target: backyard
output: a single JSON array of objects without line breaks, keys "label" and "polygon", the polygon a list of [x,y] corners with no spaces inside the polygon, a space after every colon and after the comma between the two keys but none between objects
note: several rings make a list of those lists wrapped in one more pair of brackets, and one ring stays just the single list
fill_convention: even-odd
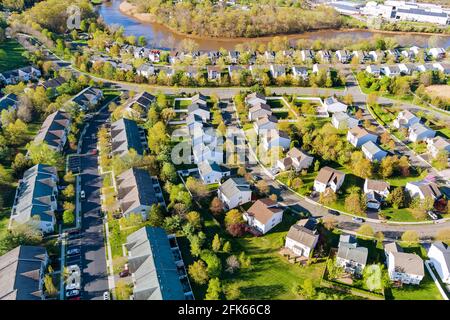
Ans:
[{"label": "backyard", "polygon": [[21,55],[26,51],[18,42],[13,40],[9,40],[2,43],[0,43],[0,53],[5,53],[0,55],[0,72],[3,72],[16,69],[25,66],[29,64],[27,59]]}]

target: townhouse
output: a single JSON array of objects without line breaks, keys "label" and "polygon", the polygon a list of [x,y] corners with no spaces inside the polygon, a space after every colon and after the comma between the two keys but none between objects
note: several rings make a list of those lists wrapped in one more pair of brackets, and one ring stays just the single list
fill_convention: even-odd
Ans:
[{"label": "townhouse", "polygon": [[208,79],[212,81],[220,80],[221,78],[221,71],[222,71],[221,67],[217,66],[207,66],[207,71]]},{"label": "townhouse", "polygon": [[73,104],[79,107],[81,110],[86,111],[93,108],[97,106],[99,102],[103,99],[103,94],[102,90],[96,88],[90,87],[88,87],[83,90],[75,96],[70,100],[69,99],[68,104]]},{"label": "townhouse", "polygon": [[136,68],[136,73],[140,76],[147,78],[148,78],[156,74],[155,68],[153,65],[146,63],[145,63]]},{"label": "townhouse", "polygon": [[249,226],[255,228],[259,232],[265,234],[268,232],[281,222],[283,217],[283,210],[278,203],[268,198],[257,200],[243,215],[244,220],[246,221]]},{"label": "townhouse", "polygon": [[110,132],[111,140],[111,151],[112,155],[117,155],[120,157],[130,154],[129,153],[132,148],[138,155],[144,155],[147,149],[147,144],[146,139],[145,132],[143,128],[139,127],[136,121],[124,118],[123,118],[116,121],[111,124]]},{"label": "townhouse", "polygon": [[435,47],[428,50],[428,55],[429,55],[435,59],[438,60],[445,58],[446,54],[446,50],[443,48],[437,48]]},{"label": "townhouse", "polygon": [[252,193],[249,183],[245,179],[241,178],[230,178],[221,184],[218,190],[218,197],[228,209],[232,209],[243,204],[247,203],[251,201]]},{"label": "townhouse", "polygon": [[375,76],[375,77],[379,77],[381,75],[382,71],[382,67],[381,67],[377,65],[370,65],[365,68],[366,72]]},{"label": "townhouse", "polygon": [[297,79],[301,79],[306,80],[309,78],[308,69],[308,68],[300,66],[293,66],[292,68],[292,72],[293,76]]},{"label": "townhouse", "polygon": [[245,98],[245,102],[250,105],[255,105],[259,103],[262,104],[267,104],[267,102],[266,98],[263,94],[256,92],[250,94]]},{"label": "townhouse", "polygon": [[58,152],[62,152],[66,143],[68,135],[70,130],[71,120],[70,114],[66,112],[60,110],[51,114],[46,118],[41,127],[34,140],[34,143],[45,143],[51,148]]},{"label": "townhouse", "polygon": [[296,224],[291,226],[286,236],[285,247],[291,250],[294,254],[306,257],[310,258],[317,244],[319,239],[319,235],[317,231],[317,224],[314,218],[310,218],[299,220]]},{"label": "townhouse", "polygon": [[15,70],[5,71],[7,72],[0,73],[0,82],[2,82],[7,85],[13,85],[22,82],[34,81],[38,80],[41,76],[41,71],[37,68],[33,66],[28,66],[26,67],[20,68]]},{"label": "townhouse", "polygon": [[152,177],[147,170],[135,168],[131,168],[118,175],[116,179],[116,183],[117,197],[122,215],[126,217],[132,214],[140,214],[145,221],[152,206],[159,204],[165,208],[165,204],[160,185],[157,177]]},{"label": "townhouse", "polygon": [[[144,91],[137,94],[133,97],[132,97],[130,101],[126,103],[124,107],[124,111],[126,114],[138,117],[145,117],[147,114],[151,105],[156,101],[156,97],[149,93],[145,91]],[[136,111],[136,106],[137,106],[143,111],[141,112]]]},{"label": "townhouse", "polygon": [[313,187],[314,191],[322,193],[328,188],[329,188],[335,192],[337,192],[342,185],[345,179],[345,173],[335,169],[328,167],[322,167],[319,172],[314,182]]},{"label": "townhouse", "polygon": [[396,65],[393,65],[389,66],[385,66],[381,68],[383,74],[388,77],[392,77],[399,76],[401,72],[399,67]]},{"label": "townhouse", "polygon": [[277,78],[279,77],[286,76],[286,68],[282,65],[277,65],[271,64],[269,70],[272,77],[273,78]]},{"label": "townhouse", "polygon": [[352,58],[352,56],[350,52],[346,50],[337,50],[335,54],[336,56],[336,57],[340,63],[346,64],[350,62]]},{"label": "townhouse", "polygon": [[[37,227],[44,233],[53,233],[56,223],[55,212],[57,209],[57,200],[58,190],[57,185],[58,181],[58,177],[56,168],[43,164],[37,164],[29,169],[23,174],[23,178],[19,181],[12,208],[9,224],[9,228],[13,228],[14,224],[37,223]],[[38,219],[34,220],[35,215]]]},{"label": "townhouse", "polygon": [[272,111],[270,106],[264,103],[259,103],[259,102],[255,104],[250,108],[249,109],[249,113],[248,117],[250,121],[254,121],[260,118],[265,117],[269,117],[272,115]]},{"label": "townhouse", "polygon": [[278,120],[276,117],[270,114],[271,115],[267,115],[257,118],[254,122],[253,124],[255,131],[258,135],[267,130],[274,130],[277,128]]}]

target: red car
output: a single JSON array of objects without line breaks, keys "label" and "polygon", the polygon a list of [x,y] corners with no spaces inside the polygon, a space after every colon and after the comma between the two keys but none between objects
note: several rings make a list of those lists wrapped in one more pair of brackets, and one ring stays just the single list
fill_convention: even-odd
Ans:
[{"label": "red car", "polygon": [[126,269],[124,270],[119,273],[119,277],[122,278],[126,277],[130,275],[129,271]]},{"label": "red car", "polygon": [[93,149],[91,152],[92,155],[96,155],[97,153],[97,149]]},{"label": "red car", "polygon": [[75,296],[77,297],[70,298],[67,300],[81,300],[80,296]]}]

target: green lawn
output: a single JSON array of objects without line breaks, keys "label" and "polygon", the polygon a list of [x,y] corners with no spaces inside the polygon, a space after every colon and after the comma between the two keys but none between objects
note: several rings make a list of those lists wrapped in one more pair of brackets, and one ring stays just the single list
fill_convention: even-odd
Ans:
[{"label": "green lawn", "polygon": [[380,215],[382,215],[387,218],[386,219],[390,221],[409,222],[414,222],[418,220],[412,215],[411,211],[407,208],[395,209],[391,207],[388,208],[385,208],[380,210]]},{"label": "green lawn", "polygon": [[187,109],[190,104],[191,104],[191,100],[189,99],[187,100],[175,100],[174,103],[174,109]]},{"label": "green lawn", "polygon": [[390,298],[394,300],[442,300],[442,296],[440,295],[439,291],[427,270],[425,266],[425,276],[421,282],[419,286],[411,285],[405,285],[401,288],[392,288],[391,291],[392,296]]},{"label": "green lawn", "polygon": [[21,55],[26,51],[17,41],[10,40],[0,43],[0,52],[4,51],[5,55],[4,56],[0,55],[0,72],[17,69],[18,68],[23,67],[29,64],[28,60]]}]

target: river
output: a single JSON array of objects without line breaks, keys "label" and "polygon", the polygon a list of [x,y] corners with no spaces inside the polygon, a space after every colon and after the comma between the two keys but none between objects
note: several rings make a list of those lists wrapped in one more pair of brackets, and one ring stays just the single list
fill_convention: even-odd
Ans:
[{"label": "river", "polygon": [[[178,43],[188,36],[176,34],[162,25],[149,23],[144,23],[122,13],[119,9],[121,0],[113,0],[97,6],[97,10],[105,22],[109,25],[119,25],[124,27],[126,35],[145,36],[150,47],[157,48],[176,48]],[[344,30],[340,31],[322,30],[324,31],[307,32],[302,34],[290,35],[287,37],[293,42],[299,39],[320,39],[325,41],[328,39],[335,39],[340,37],[347,38],[351,38],[356,40],[370,38],[380,33],[367,31],[348,31]],[[265,38],[245,39],[194,39],[198,44],[200,50],[217,50],[221,48],[232,50],[238,44],[250,41],[262,42],[266,43],[270,41],[271,37],[263,37]],[[405,33],[387,34],[381,33],[386,37],[394,35],[401,46],[413,46],[428,47],[431,35],[417,34],[403,34]],[[437,43],[433,44],[445,48],[450,46],[450,36],[439,36]]]}]

